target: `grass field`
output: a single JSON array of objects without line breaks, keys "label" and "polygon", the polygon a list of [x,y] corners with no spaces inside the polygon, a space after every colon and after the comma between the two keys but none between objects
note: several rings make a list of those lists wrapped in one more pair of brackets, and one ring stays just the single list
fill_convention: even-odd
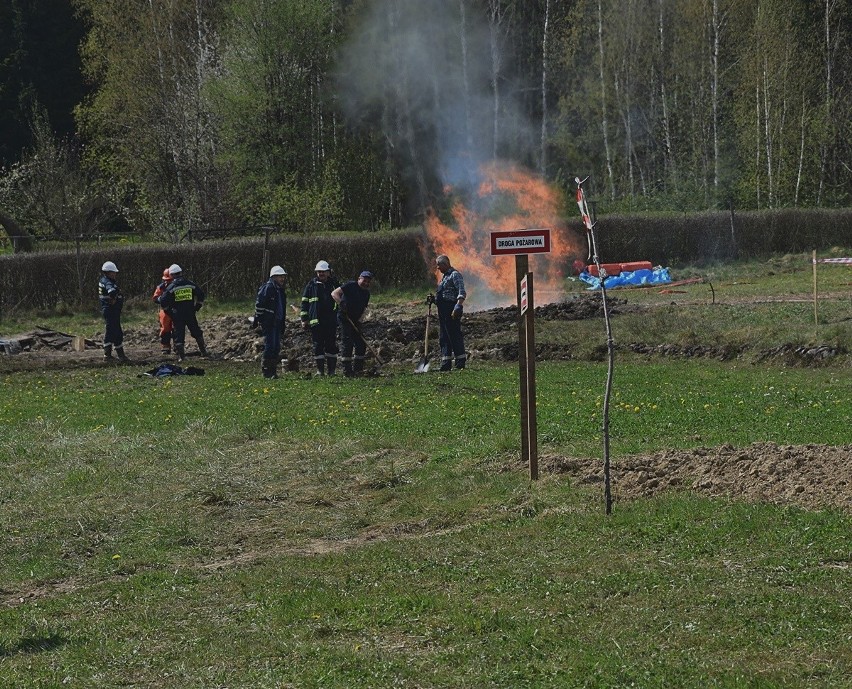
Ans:
[{"label": "grass field", "polygon": [[[477,361],[463,374],[411,376],[412,366],[390,365],[381,378],[261,380],[254,364],[207,360],[205,377],[141,378],[137,366],[4,373],[0,379],[0,687],[241,687],[852,687],[852,513],[700,496],[687,490],[634,499],[617,497],[612,516],[605,516],[601,487],[552,472],[531,483],[519,460],[517,365]],[[814,368],[703,359],[655,360],[624,354],[617,363],[611,419],[613,477],[627,457],[641,453],[771,441],[781,445],[852,444],[852,382],[846,358]],[[831,272],[834,308],[814,331],[808,304],[757,304],[760,293],[780,296],[790,281],[775,280],[781,259],[751,267],[749,281],[721,313],[689,294],[667,296],[654,317],[618,316],[616,341],[709,342],[826,342],[849,347],[847,274]],[[596,361],[540,362],[537,369],[539,447],[543,455],[598,458],[605,365]],[[543,325],[542,339],[603,338],[601,322]],[[85,317],[44,314],[45,323],[76,332]],[[650,291],[630,293],[631,300],[660,300]],[[716,285],[736,280],[722,267]]]},{"label": "grass field", "polygon": [[[413,376],[406,372],[370,380],[284,378],[264,383],[251,366],[209,362],[206,376],[153,380],[121,368],[12,374],[2,379],[0,523],[0,686],[280,687],[849,686],[852,676],[851,515],[706,499],[685,492],[623,503],[606,519],[599,491],[553,474],[531,485],[523,471],[507,471],[518,451],[516,367],[485,365],[455,376]],[[619,456],[663,448],[774,440],[779,443],[848,443],[852,414],[852,380],[833,369],[802,370],[689,362],[620,365],[612,423],[616,474]],[[543,451],[585,456],[599,454],[601,365],[544,363],[539,366],[539,429]]]}]

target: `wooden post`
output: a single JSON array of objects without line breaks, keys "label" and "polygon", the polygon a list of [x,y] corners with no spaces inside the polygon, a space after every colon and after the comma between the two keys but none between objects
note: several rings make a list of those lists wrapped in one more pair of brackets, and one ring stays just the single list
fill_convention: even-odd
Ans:
[{"label": "wooden post", "polygon": [[261,281],[265,281],[267,279],[270,268],[269,263],[269,242],[270,228],[266,226],[265,230],[264,247],[262,263],[262,270]]},{"label": "wooden post", "polygon": [[531,480],[538,480],[537,424],[535,373],[535,343],[534,320],[533,283],[532,273],[527,272],[528,264],[527,254],[516,256],[517,291],[519,311],[519,364],[520,384],[522,460],[528,463]]},{"label": "wooden post", "polygon": [[813,250],[812,255],[813,277],[813,290],[814,310],[815,326],[818,326],[818,298],[817,275],[817,265],[816,250]]},{"label": "wooden post", "polygon": [[528,253],[548,253],[551,249],[550,230],[545,228],[490,232],[491,255],[515,255],[517,304],[519,308],[518,320],[519,370],[520,385],[519,389],[521,424],[521,449],[522,461],[528,462],[531,480],[538,479],[537,427],[536,408],[534,310],[533,297],[533,277],[529,270]]},{"label": "wooden post", "polygon": [[534,324],[533,273],[527,273],[527,296],[528,306],[525,314],[526,350],[526,378],[528,413],[527,412],[529,453],[528,458],[530,476],[531,480],[538,480],[537,426],[535,359],[535,341]]},{"label": "wooden post", "polygon": [[78,284],[78,299],[81,305],[84,301],[83,276],[82,272],[81,249],[81,243],[82,235],[78,235],[75,240],[76,248],[76,268]]},{"label": "wooden post", "polygon": [[517,300],[519,311],[518,323],[519,349],[520,402],[521,424],[521,461],[528,461],[530,455],[528,390],[525,379],[527,371],[526,333],[526,318],[520,314],[521,304],[521,282],[528,272],[528,255],[518,253],[515,257],[516,267],[516,280]]}]

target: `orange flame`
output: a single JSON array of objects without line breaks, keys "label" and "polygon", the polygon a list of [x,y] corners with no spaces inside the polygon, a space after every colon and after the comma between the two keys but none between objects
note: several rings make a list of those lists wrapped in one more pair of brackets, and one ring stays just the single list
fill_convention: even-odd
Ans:
[{"label": "orange flame", "polygon": [[476,192],[475,211],[458,201],[451,210],[454,228],[443,223],[434,212],[428,212],[425,224],[426,231],[436,252],[448,255],[452,263],[464,275],[469,294],[467,303],[474,310],[515,303],[516,294],[514,256],[491,256],[490,251],[490,232],[540,228],[551,228],[551,253],[529,255],[530,271],[534,273],[535,303],[542,304],[558,300],[563,293],[562,283],[566,260],[583,253],[575,234],[562,224],[560,212],[565,201],[559,190],[538,177],[516,165],[494,161],[479,168],[483,178]]}]

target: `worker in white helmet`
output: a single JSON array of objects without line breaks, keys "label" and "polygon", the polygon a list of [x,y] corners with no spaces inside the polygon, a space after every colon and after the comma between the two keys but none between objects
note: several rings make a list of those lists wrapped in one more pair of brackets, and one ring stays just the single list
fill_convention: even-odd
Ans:
[{"label": "worker in white helmet", "polygon": [[121,314],[124,298],[117,283],[118,269],[115,263],[107,260],[102,266],[98,287],[99,303],[105,323],[105,330],[103,342],[104,361],[113,360],[113,348],[119,360],[123,362],[129,361],[123,349],[123,331],[121,325]]},{"label": "worker in white helmet", "polygon": [[316,365],[316,375],[335,375],[338,351],[337,342],[337,320],[336,313],[337,305],[331,294],[340,285],[333,276],[330,266],[326,260],[320,260],[315,267],[315,275],[306,285],[302,293],[300,318],[304,329],[309,330],[311,334]]},{"label": "worker in white helmet", "polygon": [[184,276],[182,267],[177,264],[173,264],[167,269],[173,279],[159,298],[159,303],[169,314],[173,321],[173,343],[178,362],[183,361],[186,355],[185,350],[186,329],[196,341],[200,354],[206,357],[208,354],[202,330],[198,323],[196,313],[202,308],[206,295],[203,289]]},{"label": "worker in white helmet", "polygon": [[287,304],[285,286],[287,273],[281,265],[276,265],[270,270],[269,279],[258,289],[255,306],[255,323],[259,325],[264,336],[264,346],[261,371],[264,378],[278,378],[277,369],[281,347],[281,341],[286,325],[286,310]]}]

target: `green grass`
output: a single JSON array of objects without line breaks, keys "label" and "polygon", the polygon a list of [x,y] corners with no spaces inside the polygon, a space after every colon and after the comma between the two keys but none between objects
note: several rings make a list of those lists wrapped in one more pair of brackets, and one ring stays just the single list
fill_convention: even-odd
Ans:
[{"label": "green grass", "polygon": [[[531,484],[518,463],[517,367],[479,364],[462,374],[413,376],[407,368],[378,379],[259,379],[254,365],[208,361],[206,376],[154,380],[126,368],[12,373],[0,381],[0,686],[313,687],[775,687],[843,687],[852,684],[851,515],[703,498],[683,492],[616,504],[613,516],[605,518],[600,491],[553,474]],[[611,427],[615,473],[621,456],[637,452],[773,440],[779,444],[848,443],[852,417],[852,379],[835,368],[804,370],[702,361],[651,363],[620,361],[616,368]],[[542,363],[537,367],[540,452],[599,457],[603,365],[594,363]]]}]

